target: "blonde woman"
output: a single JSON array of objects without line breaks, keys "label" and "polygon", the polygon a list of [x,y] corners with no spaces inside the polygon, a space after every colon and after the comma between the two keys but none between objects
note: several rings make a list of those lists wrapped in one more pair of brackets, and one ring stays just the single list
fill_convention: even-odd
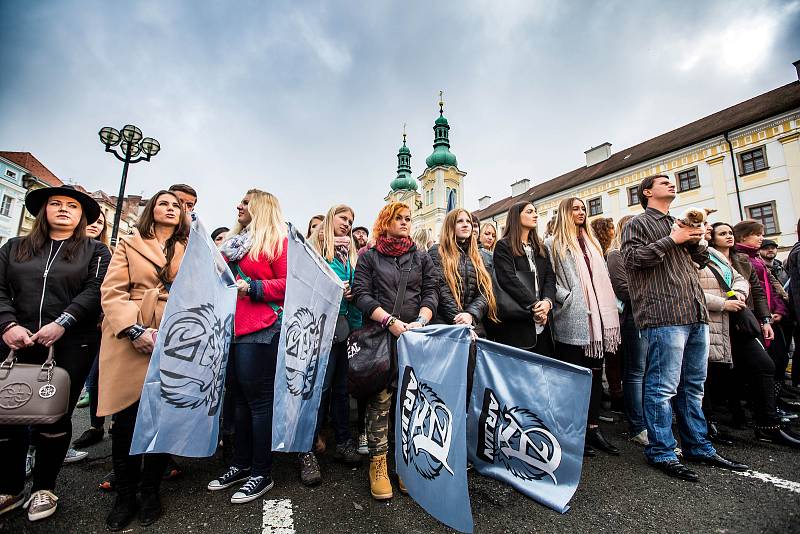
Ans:
[{"label": "blonde woman", "polygon": [[273,394],[282,309],[286,286],[287,258],[287,227],[277,198],[271,194],[257,189],[250,189],[238,206],[238,219],[220,249],[236,278],[238,296],[235,314],[234,336],[229,356],[226,381],[231,388],[235,404],[235,438],[233,462],[226,472],[208,484],[208,489],[212,491],[222,490],[238,483],[244,483],[230,499],[232,504],[245,503],[257,499],[272,488],[271,468],[272,464],[271,441]]},{"label": "blonde woman", "polygon": [[461,324],[474,327],[477,334],[484,338],[486,333],[482,320],[487,316],[494,321],[498,321],[496,304],[492,288],[491,279],[482,260],[472,229],[470,214],[465,210],[453,210],[445,217],[440,236],[439,244],[434,245],[428,252],[438,270],[439,282],[439,303],[434,322],[442,324]]},{"label": "blonde woman", "polygon": [[417,229],[413,234],[413,240],[418,250],[425,252],[429,247],[429,243],[432,245],[429,241],[427,231],[424,229]]},{"label": "blonde woman", "polygon": [[[352,302],[352,286],[357,258],[357,248],[352,235],[354,212],[348,205],[338,205],[329,209],[321,224],[320,229],[311,239],[310,244],[329,265],[346,286],[341,303],[323,385],[320,412],[317,419],[317,436],[329,406],[336,440],[334,459],[350,466],[357,466],[361,464],[361,459],[356,449],[356,445],[350,434],[349,423],[349,397],[347,389],[348,361],[346,347],[346,340],[350,331],[360,328],[362,324],[362,315]],[[301,472],[301,480],[308,485],[310,478],[318,483],[321,479],[317,462],[307,462],[302,460],[303,455],[314,455],[313,451],[301,455],[301,466],[309,465],[316,468],[314,471],[305,469]]]},{"label": "blonde woman", "polygon": [[556,347],[555,354],[561,360],[592,369],[593,378],[587,426],[585,456],[593,456],[593,447],[618,456],[619,450],[604,437],[599,428],[599,413],[602,389],[603,354],[615,352],[620,344],[620,326],[615,296],[601,248],[587,223],[586,206],[580,198],[571,197],[561,201],[557,212],[553,235],[544,242],[548,248],[556,277],[556,300],[553,316],[553,335]]}]

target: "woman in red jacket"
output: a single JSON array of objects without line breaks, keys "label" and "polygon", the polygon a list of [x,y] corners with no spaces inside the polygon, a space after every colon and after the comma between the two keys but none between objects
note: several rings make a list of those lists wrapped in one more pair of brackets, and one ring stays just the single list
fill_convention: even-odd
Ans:
[{"label": "woman in red jacket", "polygon": [[272,194],[251,188],[239,204],[237,222],[220,248],[236,278],[239,292],[235,315],[234,339],[231,346],[227,371],[235,403],[235,439],[233,463],[226,472],[208,484],[208,489],[213,491],[225,489],[239,483],[244,483],[231,498],[232,503],[245,503],[257,499],[274,486],[271,477],[271,437],[273,410],[273,392],[282,310],[286,286],[287,260],[287,231],[278,200]]}]

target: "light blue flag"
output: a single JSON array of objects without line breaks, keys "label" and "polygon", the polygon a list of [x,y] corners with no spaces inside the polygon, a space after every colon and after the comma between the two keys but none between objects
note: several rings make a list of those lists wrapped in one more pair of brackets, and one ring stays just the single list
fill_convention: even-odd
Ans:
[{"label": "light blue flag", "polygon": [[191,457],[205,457],[213,455],[217,448],[220,412],[227,358],[232,334],[237,291],[234,278],[207,232],[198,220],[193,220],[189,240],[177,277],[172,284],[143,387],[130,454],[158,452]]},{"label": "light blue flag", "polygon": [[272,434],[272,450],[287,452],[308,452],[312,447],[325,374],[344,287],[342,282],[329,266],[304,240],[305,239],[290,225],[287,258],[287,280],[274,386],[274,412]]},{"label": "light blue flag", "polygon": [[397,473],[402,479],[411,497],[436,519],[449,526],[462,532],[472,532],[473,526],[466,474],[466,378],[471,336],[469,327],[438,325],[407,331],[398,339],[398,387],[395,420],[395,456]]},{"label": "light blue flag", "polygon": [[467,433],[469,458],[478,472],[505,482],[529,497],[561,513],[569,509],[568,503],[576,491],[581,474],[588,405],[591,386],[591,371],[536,354],[481,339],[477,343],[476,364],[470,402]]}]

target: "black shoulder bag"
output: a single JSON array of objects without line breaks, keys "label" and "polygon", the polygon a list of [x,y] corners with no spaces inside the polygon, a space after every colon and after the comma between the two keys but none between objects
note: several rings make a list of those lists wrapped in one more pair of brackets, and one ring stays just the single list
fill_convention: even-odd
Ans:
[{"label": "black shoulder bag", "polygon": [[[747,306],[736,312],[729,312],[730,324],[730,329],[738,335],[749,339],[762,337],[761,326],[750,308]],[[707,266],[717,280],[721,289],[725,292],[729,300],[736,300],[735,293],[725,281],[720,272],[708,262]]]},{"label": "black shoulder bag", "polygon": [[[366,326],[351,332],[347,338],[346,345],[348,361],[348,390],[350,395],[358,399],[368,398],[386,388],[391,380],[393,335],[389,330],[382,327],[379,323],[372,321]],[[413,259],[413,254],[407,268],[401,268],[401,273],[398,291],[391,315],[396,316],[402,306]]]}]

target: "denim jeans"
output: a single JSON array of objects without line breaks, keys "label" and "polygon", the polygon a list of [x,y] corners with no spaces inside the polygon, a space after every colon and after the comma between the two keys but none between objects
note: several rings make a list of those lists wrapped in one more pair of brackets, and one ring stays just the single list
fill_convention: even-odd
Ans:
[{"label": "denim jeans", "polygon": [[709,343],[709,327],[701,322],[687,325],[647,328],[641,331],[648,343],[647,360],[644,389],[644,411],[649,443],[644,451],[648,461],[653,463],[677,460],[674,450],[677,444],[672,431],[672,414],[673,404],[677,412],[678,426],[684,455],[691,457],[711,456],[717,453],[707,438],[707,425],[702,409],[703,390],[707,372]]},{"label": "denim jeans", "polygon": [[625,311],[621,327],[624,358],[624,384],[623,391],[626,416],[629,422],[629,429],[631,436],[635,436],[642,432],[646,427],[643,409],[643,384],[647,360],[647,340],[636,327],[632,313]]},{"label": "denim jeans", "polygon": [[348,363],[345,340],[332,345],[324,379],[319,412],[316,425],[315,440],[324,421],[329,407],[337,444],[343,444],[351,438],[349,427],[349,396],[347,388],[347,381]]},{"label": "denim jeans", "polygon": [[235,343],[231,345],[228,370],[232,375],[231,385],[233,386],[236,405],[235,414],[235,425],[234,466],[241,468],[251,468],[251,476],[266,476],[271,474],[272,456],[271,452],[274,387],[279,336],[275,335],[270,344],[256,343]]}]

